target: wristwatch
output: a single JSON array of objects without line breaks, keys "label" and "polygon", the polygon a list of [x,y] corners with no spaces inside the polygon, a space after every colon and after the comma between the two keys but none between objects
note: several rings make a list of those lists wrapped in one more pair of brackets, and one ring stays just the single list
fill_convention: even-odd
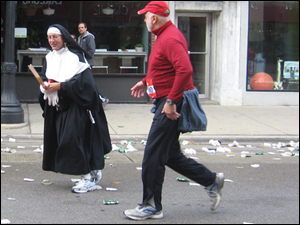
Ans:
[{"label": "wristwatch", "polygon": [[168,99],[167,98],[166,103],[170,105],[174,105],[176,103],[174,102],[170,99]]}]

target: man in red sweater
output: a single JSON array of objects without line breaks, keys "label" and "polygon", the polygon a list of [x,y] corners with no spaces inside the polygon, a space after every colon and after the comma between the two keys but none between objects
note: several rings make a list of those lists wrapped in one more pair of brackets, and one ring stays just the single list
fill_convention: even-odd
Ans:
[{"label": "man in red sweater", "polygon": [[203,165],[190,158],[185,157],[181,151],[179,142],[178,119],[180,115],[184,91],[194,89],[192,76],[193,70],[188,53],[188,48],[186,40],[182,34],[170,20],[168,16],[170,11],[166,2],[160,1],[152,1],[143,9],[137,12],[140,14],[145,14],[145,22],[149,31],[156,35],[157,37],[149,58],[148,71],[147,76],[141,81],[136,84],[131,90],[134,97],[139,97],[143,96],[146,89],[149,96],[155,100],[156,110],[152,125],[148,137],[147,144],[145,148],[142,166],[143,196],[142,204],[133,209],[125,210],[124,213],[128,218],[136,220],[144,220],[149,218],[158,219],[163,218],[161,199],[165,170],[165,164],[177,172],[206,187],[207,192],[211,199],[211,210],[215,210],[218,206],[221,198],[221,190],[224,184],[224,173],[213,173]]}]

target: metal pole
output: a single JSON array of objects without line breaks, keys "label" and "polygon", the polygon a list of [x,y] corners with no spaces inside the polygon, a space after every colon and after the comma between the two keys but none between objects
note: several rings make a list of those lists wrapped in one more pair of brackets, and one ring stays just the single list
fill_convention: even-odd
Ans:
[{"label": "metal pole", "polygon": [[16,1],[6,1],[6,10],[5,33],[5,37],[4,41],[5,45],[4,54],[4,61],[1,66],[1,124],[9,124],[24,123],[24,112],[16,96],[15,83],[15,74],[17,70],[17,66],[14,60],[15,38],[14,40],[15,17],[15,5]]}]

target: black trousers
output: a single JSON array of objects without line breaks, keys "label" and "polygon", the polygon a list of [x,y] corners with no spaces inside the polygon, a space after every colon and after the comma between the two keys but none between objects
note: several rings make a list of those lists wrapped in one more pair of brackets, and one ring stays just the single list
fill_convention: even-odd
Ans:
[{"label": "black trousers", "polygon": [[[154,197],[155,207],[159,212],[162,208],[161,200],[162,196],[162,188],[165,172],[165,166],[169,167],[175,171],[196,182],[204,186],[208,186],[215,182],[216,173],[211,172],[208,168],[192,159],[186,157],[181,151],[179,140],[180,133],[178,130],[178,120],[173,121],[167,118],[166,115],[161,113],[162,110],[166,101],[166,96],[157,102],[156,110],[146,144],[142,166],[143,196],[143,204],[147,203]],[[180,113],[182,101],[177,103],[177,111]]]}]

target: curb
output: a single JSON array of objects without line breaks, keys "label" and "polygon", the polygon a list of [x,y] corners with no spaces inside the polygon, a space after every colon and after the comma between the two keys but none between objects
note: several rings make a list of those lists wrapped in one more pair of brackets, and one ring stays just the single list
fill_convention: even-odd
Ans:
[{"label": "curb", "polygon": [[[195,141],[200,144],[207,144],[211,139],[220,141],[225,144],[232,143],[233,141],[237,141],[243,143],[271,142],[275,143],[282,142],[287,142],[292,141],[299,142],[299,136],[295,135],[275,135],[253,136],[225,135],[190,135],[186,136],[182,135],[179,139],[180,141],[185,140],[191,140]],[[1,138],[4,139],[13,138],[17,140],[17,142],[21,142],[42,141],[43,139],[43,134],[1,134]],[[112,141],[128,140],[137,141],[147,140],[148,135],[110,135]]]}]

